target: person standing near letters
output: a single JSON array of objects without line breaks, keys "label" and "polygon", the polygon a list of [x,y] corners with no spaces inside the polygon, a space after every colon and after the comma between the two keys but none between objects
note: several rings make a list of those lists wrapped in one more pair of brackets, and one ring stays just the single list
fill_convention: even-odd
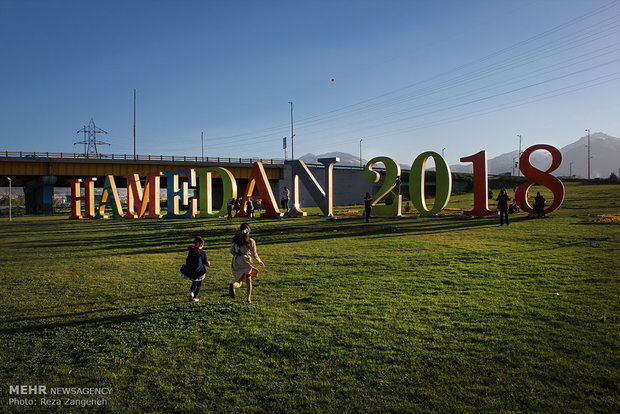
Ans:
[{"label": "person standing near letters", "polygon": [[371,193],[366,192],[366,194],[364,198],[365,212],[365,219],[367,224],[369,221],[370,216],[371,212],[371,207],[372,209],[371,202],[372,198],[370,194]]},{"label": "person standing near letters", "polygon": [[534,209],[535,210],[537,214],[537,218],[542,218],[544,217],[545,199],[540,193],[541,192],[537,192],[537,194],[535,198]]},{"label": "person standing near letters", "polygon": [[290,193],[289,189],[285,186],[283,191],[282,198],[282,208],[287,211],[289,210],[289,207]]},{"label": "person standing near letters", "polygon": [[498,203],[497,208],[499,212],[500,216],[500,226],[503,226],[503,218],[505,217],[507,227],[509,225],[508,212],[509,207],[508,202],[511,198],[507,194],[506,189],[502,188],[496,200]]},{"label": "person standing near letters", "polygon": [[227,203],[227,220],[232,220],[232,213],[233,207],[235,203],[235,199],[234,198],[230,198],[230,199]]}]

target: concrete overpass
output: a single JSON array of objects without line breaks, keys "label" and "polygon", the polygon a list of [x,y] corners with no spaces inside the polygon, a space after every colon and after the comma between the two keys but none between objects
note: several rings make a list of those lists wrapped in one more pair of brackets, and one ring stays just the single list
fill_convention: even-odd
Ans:
[{"label": "concrete overpass", "polygon": [[[283,178],[284,160],[207,157],[167,156],[139,155],[134,159],[133,155],[103,154],[85,156],[85,154],[41,152],[16,152],[2,151],[0,155],[0,186],[8,186],[7,177],[11,177],[13,187],[23,187],[26,201],[26,213],[31,214],[53,214],[53,195],[55,187],[69,187],[68,180],[73,178],[114,176],[120,189],[124,186],[123,176],[130,174],[138,174],[143,178],[150,172],[188,169],[213,166],[226,168],[235,176],[240,192],[245,189],[252,165],[258,161],[262,162],[269,180],[277,183]],[[214,183],[214,192],[218,194],[217,179]],[[165,188],[165,177],[162,177],[162,187]],[[102,186],[104,180],[98,180],[97,185]]]}]

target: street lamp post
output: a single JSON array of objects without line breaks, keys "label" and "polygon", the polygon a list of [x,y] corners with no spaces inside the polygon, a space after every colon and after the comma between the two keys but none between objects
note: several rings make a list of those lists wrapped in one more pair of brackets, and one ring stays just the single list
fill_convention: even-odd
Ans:
[{"label": "street lamp post", "polygon": [[[521,147],[522,137],[521,135],[517,135],[519,138],[519,144],[518,159],[520,163],[521,151]],[[518,169],[517,172],[518,176],[520,176],[520,169]]]},{"label": "street lamp post", "polygon": [[9,221],[12,221],[12,179],[9,177],[7,177],[9,184]]},{"label": "street lamp post", "polygon": [[444,153],[446,148],[444,148],[446,147],[442,148],[442,157],[444,157]]},{"label": "street lamp post", "polygon": [[512,176],[514,176],[514,171],[518,164],[514,161],[519,158],[517,157],[513,157],[512,162]]},{"label": "street lamp post", "polygon": [[587,138],[587,163],[588,175],[588,179],[589,181],[591,177],[590,170],[590,157],[591,159],[590,150],[591,150],[590,143],[590,129],[586,129],[584,130],[588,133]]},{"label": "street lamp post", "polygon": [[360,167],[362,167],[362,143],[363,139],[360,139],[359,144],[360,142],[360,154],[359,159]]},{"label": "street lamp post", "polygon": [[291,112],[291,159],[294,160],[294,133],[293,124],[294,126],[293,117],[293,102],[289,101]]},{"label": "street lamp post", "polygon": [[202,160],[204,163],[204,133],[205,132],[201,131],[201,150]]},{"label": "street lamp post", "polygon": [[134,156],[134,160],[136,160],[136,90],[134,87],[134,107],[133,132]]}]

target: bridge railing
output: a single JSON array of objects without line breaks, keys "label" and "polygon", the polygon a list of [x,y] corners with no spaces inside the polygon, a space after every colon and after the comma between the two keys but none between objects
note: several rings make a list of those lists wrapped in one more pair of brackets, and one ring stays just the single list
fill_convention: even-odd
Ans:
[{"label": "bridge railing", "polygon": [[130,154],[87,154],[54,152],[30,152],[0,151],[0,158],[48,159],[52,158],[57,159],[81,159],[104,160],[149,161],[188,162],[203,163],[252,164],[256,162],[261,162],[264,164],[283,164],[285,160],[279,159],[247,158],[223,157],[200,157],[196,156],[160,155],[138,155],[134,156]]}]

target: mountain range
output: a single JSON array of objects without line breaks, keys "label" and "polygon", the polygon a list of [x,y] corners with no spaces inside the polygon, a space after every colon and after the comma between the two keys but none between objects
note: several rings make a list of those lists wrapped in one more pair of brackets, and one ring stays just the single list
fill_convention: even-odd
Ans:
[{"label": "mountain range", "polygon": [[[613,137],[601,132],[597,132],[590,135],[590,178],[608,178],[612,172],[620,177],[620,138]],[[574,142],[559,149],[562,155],[562,165],[551,174],[556,176],[586,178],[588,177],[587,157],[587,145],[588,137],[584,136]],[[517,175],[517,171],[513,166],[513,161],[518,160],[518,150],[515,150],[487,160],[489,174],[495,175],[508,173]],[[300,158],[307,163],[317,163],[317,158],[340,157],[339,166],[360,166],[360,161],[359,157],[346,153],[332,152],[318,155],[307,154]],[[551,165],[551,155],[545,151],[535,151],[530,158],[532,165],[541,170],[545,170]],[[457,164],[450,165],[452,172],[472,173],[472,164]],[[405,169],[409,169],[410,165],[401,165]],[[366,164],[367,160],[362,159],[362,165]]]}]

